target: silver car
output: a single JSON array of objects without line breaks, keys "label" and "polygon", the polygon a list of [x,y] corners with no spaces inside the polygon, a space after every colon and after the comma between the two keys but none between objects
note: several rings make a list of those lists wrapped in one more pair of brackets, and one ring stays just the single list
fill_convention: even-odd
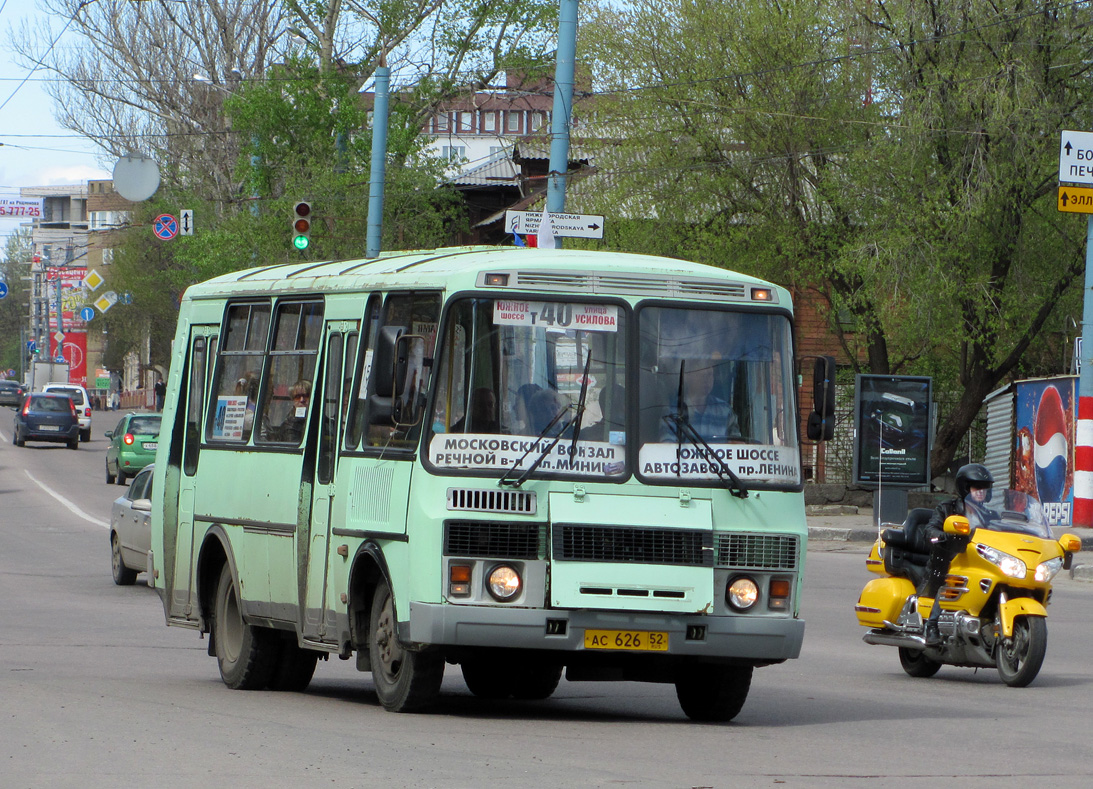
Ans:
[{"label": "silver car", "polygon": [[114,582],[119,585],[133,585],[139,572],[146,571],[148,554],[150,550],[150,520],[153,465],[149,465],[140,471],[134,478],[125,494],[113,502],[110,532],[112,571]]}]

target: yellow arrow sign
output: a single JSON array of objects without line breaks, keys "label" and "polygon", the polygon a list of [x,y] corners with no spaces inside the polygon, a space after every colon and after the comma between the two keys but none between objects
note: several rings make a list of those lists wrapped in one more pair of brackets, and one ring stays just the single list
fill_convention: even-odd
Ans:
[{"label": "yellow arrow sign", "polygon": [[1073,187],[1059,187],[1058,194],[1058,211],[1065,212],[1093,214],[1093,188]]}]

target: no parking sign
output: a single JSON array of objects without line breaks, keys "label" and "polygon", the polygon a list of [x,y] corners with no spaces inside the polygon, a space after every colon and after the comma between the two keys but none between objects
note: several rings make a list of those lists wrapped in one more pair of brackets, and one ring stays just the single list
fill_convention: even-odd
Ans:
[{"label": "no parking sign", "polygon": [[178,221],[173,215],[167,214],[161,214],[155,218],[153,225],[153,229],[156,236],[162,240],[172,240],[178,233]]}]

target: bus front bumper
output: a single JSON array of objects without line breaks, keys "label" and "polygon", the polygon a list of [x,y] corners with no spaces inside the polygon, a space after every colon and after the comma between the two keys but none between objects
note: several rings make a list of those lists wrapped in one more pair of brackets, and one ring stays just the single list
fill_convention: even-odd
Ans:
[{"label": "bus front bumper", "polygon": [[659,632],[668,634],[668,655],[743,659],[775,662],[799,657],[805,626],[804,620],[779,617],[737,615],[733,616],[670,616],[637,612],[579,611],[410,603],[410,623],[400,623],[403,639],[413,643],[441,646],[511,648],[575,652],[585,651],[585,632],[589,630]]}]

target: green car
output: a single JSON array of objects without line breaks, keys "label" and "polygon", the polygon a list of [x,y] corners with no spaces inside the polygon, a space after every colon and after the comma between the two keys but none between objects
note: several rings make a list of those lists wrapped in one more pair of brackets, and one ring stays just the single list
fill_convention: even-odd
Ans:
[{"label": "green car", "polygon": [[106,480],[108,484],[116,481],[118,485],[124,485],[126,480],[154,461],[162,417],[158,414],[145,414],[131,413],[123,416],[114,429],[104,434],[110,441],[106,454]]}]

